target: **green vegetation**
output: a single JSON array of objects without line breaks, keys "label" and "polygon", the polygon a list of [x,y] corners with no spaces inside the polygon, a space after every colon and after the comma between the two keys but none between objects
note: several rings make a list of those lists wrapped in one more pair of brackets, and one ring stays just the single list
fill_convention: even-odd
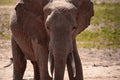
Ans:
[{"label": "green vegetation", "polygon": [[106,27],[102,29],[94,32],[92,32],[88,30],[86,30],[79,35],[77,36],[78,46],[78,47],[91,48],[91,47],[94,48],[94,47],[99,48],[120,48],[120,29],[113,29],[115,30],[109,29],[109,27]]},{"label": "green vegetation", "polygon": [[94,47],[101,48],[120,48],[120,3],[116,3],[110,4],[111,3],[107,4],[103,4],[95,5],[95,14],[93,18],[92,19],[91,24],[95,26],[96,26],[96,28],[101,24],[105,24],[100,28],[102,29],[94,29],[94,27],[92,31],[90,30],[91,31],[87,30],[83,31],[80,35],[77,36],[77,40],[81,42],[78,43],[78,47],[91,48],[91,47],[94,48]]},{"label": "green vegetation", "polygon": [[3,8],[1,9],[0,10],[0,39],[6,39],[4,40],[10,39],[10,31],[9,28],[10,30],[9,26],[10,14],[11,9]]},{"label": "green vegetation", "polygon": [[105,23],[107,25],[112,25],[113,23],[114,26],[118,26],[120,23],[120,3],[109,3],[107,4],[95,4],[94,6],[95,14],[91,22],[92,24],[96,24]]},{"label": "green vegetation", "polygon": [[18,0],[0,0],[0,5],[11,5],[15,4]]}]

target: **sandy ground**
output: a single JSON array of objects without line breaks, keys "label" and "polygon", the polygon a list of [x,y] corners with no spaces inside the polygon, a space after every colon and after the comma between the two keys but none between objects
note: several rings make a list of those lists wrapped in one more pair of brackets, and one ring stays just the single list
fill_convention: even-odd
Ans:
[{"label": "sandy ground", "polygon": [[[84,80],[120,80],[120,49],[94,49],[96,48],[89,49],[82,48],[78,49],[79,53],[83,66]],[[0,44],[0,80],[12,80],[13,65],[7,68],[1,68],[4,66],[9,63],[9,59],[11,56],[11,51],[10,42],[7,43],[3,41]],[[28,61],[27,67],[24,77],[25,80],[33,80],[33,69],[31,63]],[[69,80],[67,73],[67,69],[66,68],[64,80]],[[1,45],[3,44],[7,45],[5,46]]]}]

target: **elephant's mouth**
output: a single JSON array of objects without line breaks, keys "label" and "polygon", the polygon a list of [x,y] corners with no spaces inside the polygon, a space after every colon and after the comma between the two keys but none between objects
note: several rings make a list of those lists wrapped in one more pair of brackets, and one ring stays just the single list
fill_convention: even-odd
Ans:
[{"label": "elephant's mouth", "polygon": [[[54,61],[53,56],[51,52],[49,52],[48,59],[48,73],[51,78],[53,77],[54,71],[53,73],[54,67],[52,71],[52,67],[54,64],[53,65]],[[73,75],[73,77],[76,77],[76,69],[75,60],[74,56],[73,51],[69,54],[68,58],[70,59]]]}]

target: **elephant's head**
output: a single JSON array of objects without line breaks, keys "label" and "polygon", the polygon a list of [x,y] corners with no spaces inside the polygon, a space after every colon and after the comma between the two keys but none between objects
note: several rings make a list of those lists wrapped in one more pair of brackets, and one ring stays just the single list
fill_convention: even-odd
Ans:
[{"label": "elephant's head", "polygon": [[[44,15],[45,25],[48,35],[50,39],[49,46],[49,59],[50,63],[48,63],[48,67],[49,75],[52,76],[50,68],[52,60],[54,60],[55,79],[56,80],[62,80],[64,75],[65,65],[69,55],[72,55],[73,51],[73,40],[75,40],[76,35],[80,33],[82,31],[90,24],[90,20],[93,15],[93,7],[92,3],[88,0],[55,0],[51,0],[44,8]],[[74,57],[72,56],[71,64],[73,69],[74,78],[76,74],[75,64],[74,61]],[[61,78],[62,79],[57,79],[57,78]],[[52,57],[53,59],[50,58]]]}]

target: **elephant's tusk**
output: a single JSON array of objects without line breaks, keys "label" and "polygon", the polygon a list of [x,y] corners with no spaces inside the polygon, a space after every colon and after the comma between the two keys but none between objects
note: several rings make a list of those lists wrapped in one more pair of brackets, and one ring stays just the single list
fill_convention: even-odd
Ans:
[{"label": "elephant's tusk", "polygon": [[73,53],[72,51],[72,54],[71,62],[73,73],[73,77],[76,77],[76,72],[75,59]]},{"label": "elephant's tusk", "polygon": [[49,53],[48,58],[48,73],[51,78],[53,77],[51,71],[52,62],[51,53]]}]

